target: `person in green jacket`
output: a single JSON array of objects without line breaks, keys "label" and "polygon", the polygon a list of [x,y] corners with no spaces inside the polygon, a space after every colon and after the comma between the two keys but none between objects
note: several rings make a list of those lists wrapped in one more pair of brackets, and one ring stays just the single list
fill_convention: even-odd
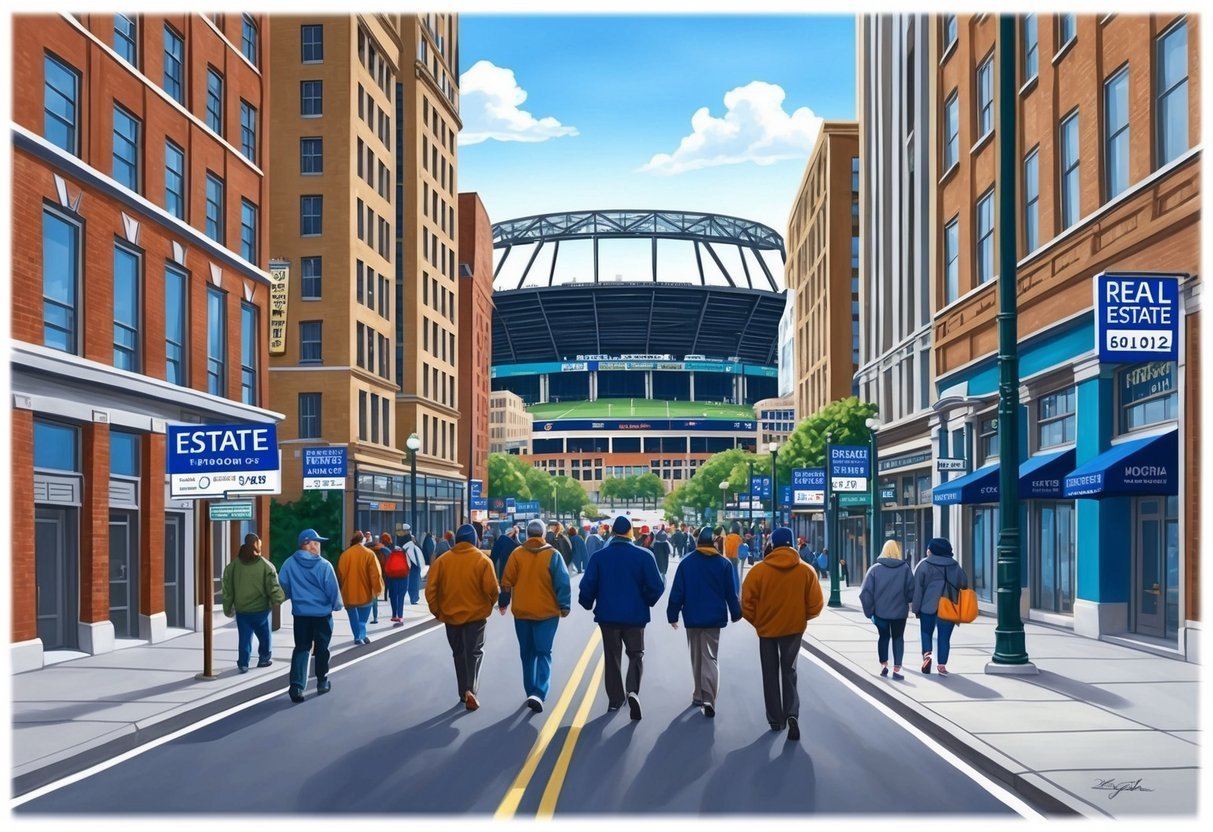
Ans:
[{"label": "person in green jacket", "polygon": [[259,659],[258,668],[272,665],[272,651],[270,617],[272,604],[281,604],[285,599],[274,565],[260,555],[261,541],[257,535],[249,533],[240,549],[238,558],[228,563],[222,575],[222,601],[224,614],[230,618],[235,614],[238,633],[238,652],[237,665],[239,673],[248,673],[253,633],[257,635]]}]

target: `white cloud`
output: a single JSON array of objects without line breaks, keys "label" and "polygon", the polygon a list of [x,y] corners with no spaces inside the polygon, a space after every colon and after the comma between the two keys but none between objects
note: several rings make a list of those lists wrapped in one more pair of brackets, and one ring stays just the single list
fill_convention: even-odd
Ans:
[{"label": "white cloud", "polygon": [[518,107],[527,100],[527,92],[519,86],[512,69],[498,67],[486,60],[480,60],[460,78],[460,113],[464,126],[458,137],[459,145],[473,145],[492,139],[500,141],[539,142],[558,137],[580,135],[575,127],[562,125],[558,120],[550,116],[537,119],[530,113]]},{"label": "white cloud", "polygon": [[783,105],[786,94],[781,86],[760,81],[753,82],[724,94],[725,114],[719,118],[711,115],[707,106],[697,110],[691,118],[692,133],[683,138],[674,154],[656,154],[639,171],[671,175],[704,168],[750,162],[765,166],[788,159],[808,158],[824,120],[807,107],[801,107],[789,115]]}]

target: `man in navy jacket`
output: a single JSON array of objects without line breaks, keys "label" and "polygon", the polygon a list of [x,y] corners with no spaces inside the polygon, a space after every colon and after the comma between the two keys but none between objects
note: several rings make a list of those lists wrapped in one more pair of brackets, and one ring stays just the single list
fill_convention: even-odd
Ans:
[{"label": "man in navy jacket", "polygon": [[678,628],[678,619],[680,612],[685,625],[690,652],[694,687],[691,705],[701,707],[705,717],[714,718],[719,679],[718,654],[720,631],[730,620],[735,623],[742,618],[734,571],[729,562],[714,548],[712,530],[705,527],[700,534],[696,550],[681,560],[675,574],[667,607],[667,619],[674,629]]},{"label": "man in navy jacket", "polygon": [[590,559],[580,583],[579,603],[588,610],[592,609],[602,632],[605,662],[605,686],[608,697],[608,710],[614,712],[622,706],[625,696],[625,684],[622,677],[621,650],[625,648],[629,660],[626,684],[626,695],[632,720],[641,719],[639,689],[643,667],[644,629],[650,620],[650,611],[664,592],[664,582],[651,553],[632,542],[633,533],[630,518],[620,515],[612,525],[612,540]]}]

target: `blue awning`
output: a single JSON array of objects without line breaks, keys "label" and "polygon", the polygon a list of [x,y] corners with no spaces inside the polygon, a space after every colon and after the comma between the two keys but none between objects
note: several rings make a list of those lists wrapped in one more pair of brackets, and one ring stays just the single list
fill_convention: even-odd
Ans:
[{"label": "blue awning", "polygon": [[1073,470],[1075,462],[1075,450],[1070,448],[1062,451],[1034,455],[1020,465],[1019,472],[1019,495],[1021,499],[1061,499],[1063,495],[1063,481],[1066,474]]},{"label": "blue awning", "polygon": [[999,496],[999,466],[995,463],[935,487],[932,494],[933,504],[940,505],[998,502]]},{"label": "blue awning", "polygon": [[1065,477],[1064,494],[1067,498],[1076,497],[1099,499],[1106,497],[1145,495],[1158,496],[1173,496],[1178,494],[1178,428],[1167,432],[1120,443],[1081,466]]}]

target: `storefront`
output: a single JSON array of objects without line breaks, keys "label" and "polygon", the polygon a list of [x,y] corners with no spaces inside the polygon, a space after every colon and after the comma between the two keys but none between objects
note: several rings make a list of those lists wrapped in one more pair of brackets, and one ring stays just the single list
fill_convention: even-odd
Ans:
[{"label": "storefront", "polygon": [[931,497],[932,491],[931,467],[934,455],[928,446],[922,450],[879,458],[880,479],[878,485],[878,495],[881,502],[881,540],[894,539],[900,543],[904,559],[913,566],[926,555],[925,546],[934,535],[934,527]]},{"label": "storefront", "polygon": [[384,532],[395,533],[400,525],[407,523],[413,527],[418,539],[422,539],[427,531],[439,537],[446,531],[453,531],[458,527],[460,518],[466,515],[466,485],[464,481],[418,474],[416,489],[416,518],[412,517],[411,504],[413,497],[410,474],[386,474],[359,467],[355,477],[355,528],[370,531],[376,535]]}]

